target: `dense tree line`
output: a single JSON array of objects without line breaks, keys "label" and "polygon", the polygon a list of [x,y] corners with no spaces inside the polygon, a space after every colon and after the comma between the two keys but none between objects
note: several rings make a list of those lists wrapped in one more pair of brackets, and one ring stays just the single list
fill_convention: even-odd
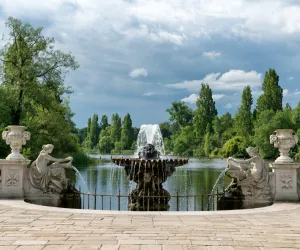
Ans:
[{"label": "dense tree line", "polygon": [[86,151],[94,151],[99,152],[105,154],[109,154],[113,153],[117,154],[126,151],[132,152],[135,148],[137,135],[139,130],[132,127],[132,121],[129,113],[125,115],[122,121],[118,113],[114,113],[111,118],[111,124],[108,123],[108,119],[107,115],[103,115],[99,124],[98,119],[98,115],[94,113],[93,117],[88,119],[88,126],[83,130],[86,130],[85,139],[81,142]]},{"label": "dense tree line", "polygon": [[[252,112],[253,99],[250,86],[245,87],[242,93],[241,102],[237,112],[233,118],[228,112],[222,116],[218,116],[212,96],[212,92],[208,85],[202,84],[194,112],[183,102],[173,102],[172,107],[166,110],[170,115],[170,122],[166,122],[161,124],[162,131],[167,135],[164,140],[167,151],[177,155],[193,156],[224,157],[232,156],[239,157],[243,157],[247,156],[245,149],[249,146],[255,146],[259,148],[261,155],[265,158],[272,158],[278,156],[278,151],[269,142],[269,137],[277,128],[292,128],[300,137],[300,101],[296,108],[292,109],[288,103],[283,110],[282,103],[283,91],[279,84],[279,77],[274,69],[269,69],[266,73],[262,85],[262,94],[258,99],[255,107]],[[300,159],[300,148],[299,146],[292,149],[292,154],[295,158]]]},{"label": "dense tree line", "polygon": [[[287,102],[284,109],[282,105],[283,91],[279,84],[279,77],[274,69],[270,69],[266,72],[262,85],[262,89],[263,93],[259,97],[255,107],[253,107],[253,99],[250,86],[246,86],[243,90],[241,98],[241,103],[234,117],[229,113],[219,116],[218,115],[209,85],[204,83],[201,86],[195,110],[193,110],[181,101],[176,101],[171,104],[171,107],[166,110],[170,115],[169,120],[160,124],[160,128],[163,136],[166,152],[171,154],[183,156],[208,157],[226,157],[230,156],[241,157],[247,157],[245,149],[249,146],[255,146],[259,148],[261,155],[265,158],[272,158],[278,156],[278,151],[269,142],[269,136],[278,128],[292,128],[300,137],[300,101],[296,108],[292,109]],[[132,127],[132,121],[129,114],[125,116],[122,122],[118,114],[113,114],[111,120],[111,126],[107,121],[107,116],[102,116],[101,124],[105,124],[104,128],[97,124],[98,118],[96,114],[88,121],[87,135],[84,142],[85,148],[91,149],[95,148],[102,153],[119,153],[125,150],[134,150],[138,132],[138,129]],[[292,150],[292,155],[300,160],[300,147],[297,147]]]}]

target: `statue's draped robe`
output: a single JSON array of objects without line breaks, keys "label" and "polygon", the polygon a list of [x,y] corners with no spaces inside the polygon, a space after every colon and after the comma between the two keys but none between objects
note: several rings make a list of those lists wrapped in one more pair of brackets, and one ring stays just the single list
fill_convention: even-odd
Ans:
[{"label": "statue's draped robe", "polygon": [[30,180],[31,183],[35,188],[40,189],[44,192],[46,192],[50,189],[54,190],[55,192],[59,193],[64,189],[67,187],[67,181],[64,168],[63,169],[59,163],[54,163],[50,165],[43,166],[39,166],[36,160],[32,165],[31,169]]}]

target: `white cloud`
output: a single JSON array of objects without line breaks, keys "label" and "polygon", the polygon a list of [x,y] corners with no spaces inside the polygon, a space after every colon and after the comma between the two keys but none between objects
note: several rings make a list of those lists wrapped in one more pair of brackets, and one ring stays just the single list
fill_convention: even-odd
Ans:
[{"label": "white cloud", "polygon": [[[181,101],[192,104],[196,103],[197,99],[198,99],[199,95],[195,94],[191,94],[191,95],[182,99],[181,100]],[[221,99],[226,95],[222,94],[213,94],[212,97],[214,101],[216,101]]]},{"label": "white cloud", "polygon": [[172,33],[164,31],[160,31],[157,33],[150,33],[149,35],[151,40],[160,43],[172,43],[178,45],[182,45],[184,41],[184,37],[177,34]]},{"label": "white cloud", "polygon": [[143,96],[152,96],[156,94],[155,92],[146,92],[148,93],[144,93]]},{"label": "white cloud", "polygon": [[289,93],[288,89],[283,89],[283,96],[289,95],[287,94]]},{"label": "white cloud", "polygon": [[222,99],[225,95],[223,94],[213,94],[212,97],[214,100],[215,101]]},{"label": "white cloud", "polygon": [[146,77],[148,75],[148,71],[144,68],[139,68],[132,70],[129,74],[130,77],[135,78],[142,76]]},{"label": "white cloud", "polygon": [[214,59],[221,56],[221,52],[214,51],[210,51],[208,52],[203,52],[203,56],[207,57],[211,59]]},{"label": "white cloud", "polygon": [[188,97],[184,97],[186,98],[181,99],[181,101],[192,104],[196,103],[197,99],[198,99],[199,95],[195,94],[192,94]]},{"label": "white cloud", "polygon": [[230,103],[229,103],[225,105],[225,108],[230,109],[234,106]]},{"label": "white cloud", "polygon": [[289,80],[293,80],[294,78],[295,77],[291,76],[287,78]]},{"label": "white cloud", "polygon": [[297,91],[293,93],[296,95],[300,95],[300,91]]},{"label": "white cloud", "polygon": [[252,71],[246,72],[242,70],[231,70],[222,74],[220,73],[213,73],[206,75],[203,79],[199,80],[186,81],[173,84],[166,85],[171,88],[182,89],[186,89],[192,92],[199,91],[200,87],[201,87],[201,83],[205,83],[209,84],[210,88],[213,90],[241,90],[249,84],[251,88],[260,86],[261,82],[261,74],[256,72],[257,71]]}]

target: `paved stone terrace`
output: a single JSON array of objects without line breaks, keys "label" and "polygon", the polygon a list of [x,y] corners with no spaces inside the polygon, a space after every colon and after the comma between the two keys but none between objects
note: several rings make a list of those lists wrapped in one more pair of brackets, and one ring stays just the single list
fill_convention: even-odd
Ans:
[{"label": "paved stone terrace", "polygon": [[118,250],[226,250],[241,250],[270,249],[274,250],[285,249],[300,249],[300,203],[277,203],[270,207],[248,210],[244,210],[209,212],[150,212],[144,213],[109,211],[78,210],[54,208],[29,204],[19,200],[0,200],[0,250],[26,250],[47,250],[51,249],[58,250]]}]

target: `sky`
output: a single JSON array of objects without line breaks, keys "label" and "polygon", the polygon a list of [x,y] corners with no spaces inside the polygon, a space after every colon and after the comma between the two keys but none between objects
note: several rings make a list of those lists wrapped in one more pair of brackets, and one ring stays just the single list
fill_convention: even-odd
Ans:
[{"label": "sky", "polygon": [[207,83],[213,91],[213,95],[219,115],[229,112],[234,115],[241,102],[241,93],[245,86],[250,85],[255,103],[261,92],[261,85],[265,72],[270,68],[275,68],[280,78],[279,83],[283,90],[283,104],[287,102],[294,108],[300,99],[300,0],[234,0],[230,1],[218,0],[80,0],[0,0],[0,30],[4,35],[8,33],[4,23],[10,15],[37,27],[42,25],[44,36],[54,37],[56,41],[56,48],[67,53],[72,52],[81,67],[75,71],[70,71],[65,80],[66,85],[71,86],[74,92],[70,97],[70,107],[75,114],[73,120],[78,128],[86,127],[88,118],[95,113],[100,117],[105,114],[109,117],[116,112],[123,118],[126,113],[130,113],[134,126],[139,127],[143,124],[153,124],[168,121],[169,115],[166,111],[173,101],[184,101],[194,110],[202,82]]}]

